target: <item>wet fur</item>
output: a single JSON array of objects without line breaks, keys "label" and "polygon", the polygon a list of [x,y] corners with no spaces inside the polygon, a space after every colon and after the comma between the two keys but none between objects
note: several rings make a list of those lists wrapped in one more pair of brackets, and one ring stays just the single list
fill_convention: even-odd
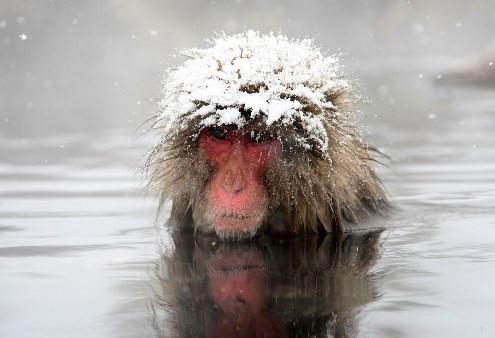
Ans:
[{"label": "wet fur", "polygon": [[[306,136],[300,121],[294,121],[291,125],[275,124],[268,128],[259,117],[250,120],[250,111],[244,111],[243,115],[249,122],[241,129],[248,133],[252,131],[277,135],[282,143],[282,154],[269,169],[263,178],[269,197],[269,210],[263,224],[264,228],[276,233],[319,232],[342,232],[352,230],[352,225],[358,222],[371,213],[384,211],[388,204],[382,185],[371,164],[378,153],[366,144],[353,125],[350,104],[350,94],[346,89],[335,92],[328,92],[326,99],[334,104],[335,108],[324,110],[306,103],[303,110],[306,114],[322,114],[329,141],[327,153],[321,153],[316,143],[310,145],[310,149],[303,148],[297,141],[301,136]],[[159,190],[161,204],[172,199],[172,219],[179,226],[203,227],[206,204],[206,187],[212,171],[199,147],[198,136],[202,129],[201,120],[193,118],[187,125],[175,133],[163,135],[161,142],[154,148],[149,157],[146,166],[150,175],[150,184]],[[259,86],[239,89],[249,91],[259,90]],[[303,98],[293,98],[304,103]],[[214,229],[202,228],[208,232]]]}]

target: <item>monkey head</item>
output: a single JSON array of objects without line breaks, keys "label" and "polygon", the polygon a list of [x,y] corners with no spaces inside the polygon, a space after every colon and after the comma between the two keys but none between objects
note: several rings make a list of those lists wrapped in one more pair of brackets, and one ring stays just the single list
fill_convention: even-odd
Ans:
[{"label": "monkey head", "polygon": [[223,238],[239,238],[253,235],[263,230],[294,233],[309,230],[314,232],[346,230],[346,226],[355,223],[365,214],[382,210],[386,200],[381,184],[370,164],[372,150],[362,138],[354,126],[354,115],[351,108],[353,97],[350,83],[343,78],[337,56],[325,56],[308,40],[291,40],[284,36],[247,31],[241,34],[230,36],[221,35],[214,39],[209,48],[188,50],[184,53],[190,58],[179,67],[170,69],[164,81],[164,94],[154,128],[161,132],[161,138],[150,154],[147,165],[151,173],[151,182],[160,193],[162,202],[172,200],[172,218],[179,224],[192,226],[198,230],[215,233]]}]

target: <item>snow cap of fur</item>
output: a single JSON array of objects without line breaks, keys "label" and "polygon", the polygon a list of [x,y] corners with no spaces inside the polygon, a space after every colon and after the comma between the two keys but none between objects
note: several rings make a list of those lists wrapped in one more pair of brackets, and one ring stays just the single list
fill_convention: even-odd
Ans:
[{"label": "snow cap of fur", "polygon": [[[304,136],[297,141],[303,146],[316,143],[322,152],[326,152],[328,145],[328,137],[324,122],[325,114],[317,113],[329,110],[337,110],[330,98],[333,93],[350,90],[350,84],[342,78],[338,57],[334,55],[326,56],[308,39],[301,40],[290,39],[284,35],[272,33],[265,35],[249,30],[243,33],[229,36],[222,34],[209,41],[209,47],[203,49],[193,48],[182,52],[190,58],[181,65],[168,70],[163,82],[163,98],[160,103],[158,123],[169,136],[178,133],[187,128],[189,122],[200,119],[202,127],[221,125],[235,125],[240,129],[247,123],[247,119],[260,118],[268,127],[274,124],[290,126],[297,120],[304,130]],[[303,109],[309,105],[313,109]]]}]

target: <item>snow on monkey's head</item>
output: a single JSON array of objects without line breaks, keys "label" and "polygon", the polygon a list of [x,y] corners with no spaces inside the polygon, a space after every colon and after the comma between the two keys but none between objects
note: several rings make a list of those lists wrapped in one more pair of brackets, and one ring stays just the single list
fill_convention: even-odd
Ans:
[{"label": "snow on monkey's head", "polygon": [[163,82],[163,94],[155,127],[162,131],[162,139],[150,156],[153,179],[165,199],[173,199],[175,214],[191,214],[194,225],[202,230],[215,232],[224,237],[255,234],[262,224],[268,224],[275,211],[282,209],[292,217],[293,229],[309,226],[313,228],[322,223],[328,229],[341,218],[332,213],[341,206],[332,192],[341,184],[349,201],[341,205],[352,207],[360,203],[356,183],[347,178],[332,178],[333,164],[346,161],[357,168],[342,171],[342,175],[361,174],[359,180],[368,179],[373,185],[376,181],[363,165],[368,157],[364,144],[350,122],[352,116],[349,107],[351,85],[342,78],[337,56],[326,56],[309,40],[292,40],[283,35],[271,34],[264,35],[250,30],[233,36],[220,35],[210,41],[210,47],[189,49],[182,53],[189,58],[179,66],[168,70]]}]

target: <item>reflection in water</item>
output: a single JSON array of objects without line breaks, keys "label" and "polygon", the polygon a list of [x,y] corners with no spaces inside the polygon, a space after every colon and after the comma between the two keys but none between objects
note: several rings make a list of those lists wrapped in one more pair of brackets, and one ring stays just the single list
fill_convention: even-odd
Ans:
[{"label": "reflection in water", "polygon": [[371,301],[376,295],[370,270],[377,256],[380,232],[363,232],[354,234],[328,235],[324,238],[317,238],[273,240],[265,237],[249,243],[220,243],[214,237],[196,237],[182,233],[174,236],[175,249],[162,257],[158,271],[158,288],[152,308],[157,336],[200,337],[351,337],[357,336],[359,307]]}]

